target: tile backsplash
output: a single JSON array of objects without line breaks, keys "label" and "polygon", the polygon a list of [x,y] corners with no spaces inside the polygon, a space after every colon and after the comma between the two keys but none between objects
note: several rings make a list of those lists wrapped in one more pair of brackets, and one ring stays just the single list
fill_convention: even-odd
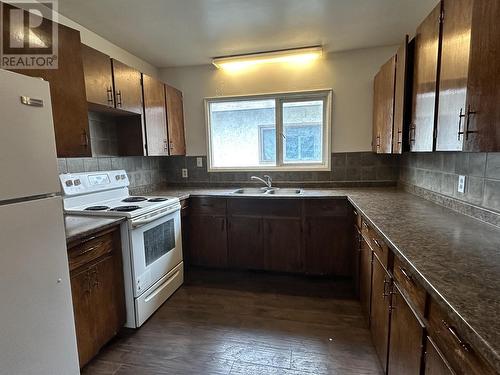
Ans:
[{"label": "tile backsplash", "polygon": [[[420,188],[482,208],[500,213],[500,153],[473,153],[451,152],[435,152],[433,153],[404,153],[401,159],[400,182],[408,186]],[[460,174],[466,176],[465,193],[458,192],[458,179]]]},{"label": "tile backsplash", "polygon": [[[363,186],[386,185],[395,185],[398,179],[399,169],[399,157],[395,155],[377,155],[370,152],[355,152],[351,153],[332,153],[332,171],[304,171],[292,172],[274,171],[268,172],[264,171],[250,172],[207,172],[207,156],[182,156],[163,158],[160,164],[160,168],[165,175],[167,183],[174,185],[181,185],[202,186],[256,184],[249,179],[253,175],[261,176],[266,173],[272,177],[274,183],[284,185],[299,185],[304,187],[317,185],[322,186]],[[182,168],[188,169],[188,178],[182,178]],[[197,167],[197,157],[202,159],[202,167]]]}]

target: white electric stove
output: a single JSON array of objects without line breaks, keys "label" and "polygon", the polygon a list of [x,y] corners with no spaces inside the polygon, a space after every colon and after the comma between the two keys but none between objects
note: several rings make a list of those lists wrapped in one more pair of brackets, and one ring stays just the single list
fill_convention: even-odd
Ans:
[{"label": "white electric stove", "polygon": [[74,215],[106,216],[125,217],[126,221],[121,227],[127,320],[126,327],[139,328],[183,283],[183,265],[180,208],[179,199],[174,197],[163,197],[131,196],[128,189],[129,183],[128,176],[123,169],[114,171],[61,174],[60,179],[64,195],[63,199],[65,212]]}]

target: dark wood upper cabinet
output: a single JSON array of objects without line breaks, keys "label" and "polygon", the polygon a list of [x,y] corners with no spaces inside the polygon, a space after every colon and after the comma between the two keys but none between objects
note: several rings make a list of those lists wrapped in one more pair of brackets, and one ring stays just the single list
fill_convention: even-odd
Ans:
[{"label": "dark wood upper cabinet", "polygon": [[383,369],[385,373],[387,371],[389,335],[390,307],[391,293],[390,294],[391,282],[391,278],[376,255],[373,256],[372,279],[372,287],[371,308],[370,327],[373,343]]},{"label": "dark wood upper cabinet", "polygon": [[471,29],[473,0],[444,0],[443,5],[442,34],[439,87],[439,100],[437,122],[436,151],[455,151],[462,150],[464,137],[463,133],[466,123],[466,103]]},{"label": "dark wood upper cabinet", "polygon": [[[79,32],[63,25],[58,25],[58,69],[32,69],[12,70],[18,73],[34,77],[42,78],[50,83],[50,88],[57,153],[57,157],[76,157],[91,156],[91,148],[89,136],[89,126],[82,61],[82,52]],[[38,32],[45,32],[45,28],[41,28]],[[45,39],[43,35],[39,35],[40,39]]]},{"label": "dark wood upper cabinet", "polygon": [[394,285],[391,302],[390,344],[388,368],[388,375],[417,375],[421,374],[421,367],[423,351],[424,326],[417,317],[402,294],[397,285]]},{"label": "dark wood upper cabinet", "polygon": [[398,49],[396,55],[396,68],[394,91],[394,121],[393,130],[392,153],[397,154],[402,154],[403,148],[405,123],[409,106],[407,100],[409,88],[408,70],[409,58],[409,43],[408,36],[406,36],[405,41]]},{"label": "dark wood upper cabinet", "polygon": [[379,153],[392,153],[392,148],[394,117],[394,96],[396,65],[396,57],[392,56],[381,68],[375,77],[374,82],[373,126],[373,132],[372,147],[374,152]]},{"label": "dark wood upper cabinet", "polygon": [[409,129],[409,139],[411,151],[433,151],[434,145],[434,135],[436,115],[437,82],[439,47],[440,43],[441,7],[441,2],[433,10],[418,28],[415,39],[413,89],[412,120]]},{"label": "dark wood upper cabinet", "polygon": [[144,117],[146,130],[147,148],[147,154],[150,156],[160,156],[169,155],[169,151],[167,129],[167,119],[166,110],[165,91],[163,83],[147,75],[143,74]]},{"label": "dark wood upper cabinet", "polygon": [[186,153],[184,125],[183,100],[182,92],[174,87],[165,84],[167,111],[167,118],[168,134],[170,155],[185,155]]},{"label": "dark wood upper cabinet", "polygon": [[465,123],[464,146],[464,151],[496,152],[500,151],[500,45],[500,29],[497,24],[500,17],[500,2],[488,0],[473,0],[470,60],[468,75],[467,98]]},{"label": "dark wood upper cabinet", "polygon": [[112,75],[111,60],[109,56],[88,46],[82,44],[82,54],[84,74],[85,79],[86,95],[87,101],[92,104],[114,108],[113,78]]},{"label": "dark wood upper cabinet", "polygon": [[115,59],[112,59],[113,79],[114,85],[115,105],[117,109],[121,109],[128,112],[143,115],[142,77],[140,72],[135,69],[128,66]]}]

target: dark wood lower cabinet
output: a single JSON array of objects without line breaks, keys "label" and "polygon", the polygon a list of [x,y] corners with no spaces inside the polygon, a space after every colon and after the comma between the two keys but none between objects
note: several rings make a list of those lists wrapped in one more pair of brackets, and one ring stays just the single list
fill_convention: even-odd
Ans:
[{"label": "dark wood lower cabinet", "polygon": [[228,235],[229,249],[232,249],[229,253],[229,266],[238,269],[253,269],[255,270],[264,269],[265,265],[263,226],[263,219],[259,217],[248,216],[229,216],[228,221],[229,230]]},{"label": "dark wood lower cabinet", "polygon": [[372,261],[373,257],[372,252],[369,246],[365,240],[361,236],[361,240],[359,252],[359,260],[360,264],[359,269],[359,291],[361,306],[364,315],[367,319],[369,325],[370,319],[371,302],[372,288]]},{"label": "dark wood lower cabinet", "polygon": [[390,296],[391,278],[378,258],[374,254],[372,269],[372,288],[371,309],[370,328],[373,342],[384,372],[387,372],[387,361],[388,355],[389,333],[390,311]]},{"label": "dark wood lower cabinet", "polygon": [[215,267],[227,267],[228,263],[226,216],[200,215],[191,215],[189,219],[189,231],[190,235],[189,242],[189,256],[191,264],[198,266]]},{"label": "dark wood lower cabinet", "polygon": [[389,352],[388,375],[419,375],[421,372],[421,368],[423,349],[424,327],[407,302],[396,284],[394,284],[392,293],[391,302],[390,345]]},{"label": "dark wood lower cabinet", "polygon": [[273,271],[298,273],[302,271],[302,245],[301,247],[302,235],[301,222],[300,217],[294,218],[280,218],[264,218],[264,242],[265,264],[265,270]]},{"label": "dark wood lower cabinet", "polygon": [[91,360],[108,341],[115,336],[124,324],[126,316],[124,294],[122,258],[119,230],[116,228],[110,231],[103,232],[82,243],[70,244],[68,252],[75,323],[80,365],[82,367]]},{"label": "dark wood lower cabinet", "polygon": [[424,374],[427,375],[455,375],[455,374],[444,357],[430,337],[427,337],[426,343],[425,360],[425,369]]}]

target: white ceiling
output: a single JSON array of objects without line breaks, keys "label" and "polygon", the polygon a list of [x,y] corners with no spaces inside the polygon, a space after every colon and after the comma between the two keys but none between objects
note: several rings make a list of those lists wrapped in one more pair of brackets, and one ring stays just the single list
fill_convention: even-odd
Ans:
[{"label": "white ceiling", "polygon": [[317,45],[323,45],[326,51],[338,51],[386,45],[399,44],[406,33],[412,35],[420,22],[439,0],[59,0],[59,12],[126,50],[159,67],[194,65],[210,63],[212,57]]}]

